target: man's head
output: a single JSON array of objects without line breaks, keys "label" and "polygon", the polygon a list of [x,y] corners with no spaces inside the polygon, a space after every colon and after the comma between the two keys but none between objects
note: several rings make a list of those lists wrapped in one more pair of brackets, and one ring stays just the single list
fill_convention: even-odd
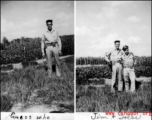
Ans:
[{"label": "man's head", "polygon": [[129,53],[129,47],[126,45],[124,45],[122,49],[127,56]]},{"label": "man's head", "polygon": [[115,48],[118,50],[120,46],[120,40],[115,40],[114,45],[115,43]]},{"label": "man's head", "polygon": [[52,30],[53,20],[49,20],[51,19],[47,20],[46,19],[46,24],[49,31],[51,31]]}]

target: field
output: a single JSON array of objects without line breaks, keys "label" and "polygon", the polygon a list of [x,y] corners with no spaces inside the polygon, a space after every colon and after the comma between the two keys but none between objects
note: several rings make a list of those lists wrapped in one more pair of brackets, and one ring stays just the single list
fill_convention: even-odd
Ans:
[{"label": "field", "polygon": [[[61,66],[62,72],[61,70],[63,77],[61,78],[57,77],[55,73],[53,73],[53,75],[51,79],[47,77],[46,66],[47,65],[43,64],[33,67],[35,66],[29,66],[25,68],[21,69],[16,69],[12,72],[8,73],[1,73],[1,111],[4,112],[8,111],[21,112],[39,112],[41,111],[37,111],[42,107],[43,107],[43,111],[40,112],[73,112],[74,110],[74,60],[74,56],[67,58],[61,60]],[[30,107],[32,106],[36,107],[34,108]]]},{"label": "field", "polygon": [[76,111],[79,112],[106,112],[110,111],[115,112],[125,111],[132,112],[148,112],[152,111],[152,100],[151,89],[152,85],[151,78],[151,57],[137,57],[137,64],[135,67],[135,73],[137,77],[136,82],[136,92],[134,93],[126,93],[125,91],[121,92],[111,93],[110,87],[111,79],[111,72],[108,66],[104,60],[103,58],[99,59],[95,58],[89,58],[89,60],[86,58],[81,58],[77,59],[76,78],[76,85],[77,83],[76,90]]},{"label": "field", "polygon": [[110,92],[110,85],[106,85],[102,87],[98,87],[92,86],[87,87],[84,85],[78,85],[77,88],[77,103],[76,101],[77,112],[110,112],[108,111],[117,112],[123,111],[140,112],[148,112],[152,111],[152,106],[151,89],[151,85],[152,84],[148,83],[143,85],[137,90],[137,92],[132,94],[130,93],[123,92],[119,93],[119,92],[115,94]]}]

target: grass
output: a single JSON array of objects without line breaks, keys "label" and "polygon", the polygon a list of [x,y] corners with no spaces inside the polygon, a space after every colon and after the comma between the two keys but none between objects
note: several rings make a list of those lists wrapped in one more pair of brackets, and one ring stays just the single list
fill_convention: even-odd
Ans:
[{"label": "grass", "polygon": [[11,65],[1,65],[0,68],[2,71],[12,70],[13,69],[13,65],[9,64]]},{"label": "grass", "polygon": [[63,77],[61,80],[54,72],[51,79],[47,77],[46,70],[45,70],[43,65],[42,65],[38,67],[34,67],[30,66],[17,71],[17,69],[10,73],[6,74],[1,74],[1,110],[2,112],[6,111],[10,111],[9,110],[13,104],[20,103],[28,105],[33,104],[50,104],[54,101],[64,101],[62,102],[68,101],[72,101],[73,103],[73,109],[69,112],[73,112],[74,106],[74,67],[73,57],[68,58],[64,59],[61,62],[61,72]]},{"label": "grass", "polygon": [[111,85],[105,85],[105,87],[100,87],[100,88],[89,86],[86,90],[86,86],[84,85],[77,85],[77,94],[76,111],[79,112],[118,112],[122,111],[135,112],[151,112],[152,110],[151,83],[146,83],[148,84],[142,84],[138,90],[134,93],[127,93],[124,91],[120,93],[119,92],[113,93],[111,93],[110,86]]}]

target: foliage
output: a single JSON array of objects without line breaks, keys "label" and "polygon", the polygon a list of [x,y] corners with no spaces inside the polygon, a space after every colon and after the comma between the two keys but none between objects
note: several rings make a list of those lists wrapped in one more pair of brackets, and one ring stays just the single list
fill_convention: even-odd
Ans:
[{"label": "foliage", "polygon": [[[29,105],[32,104],[46,104],[50,105],[53,101],[59,102],[58,101],[68,102],[66,101],[73,101],[74,91],[73,86],[74,88],[74,70],[73,72],[74,63],[72,62],[74,58],[72,56],[71,58],[65,59],[61,61],[61,68],[62,78],[57,77],[54,72],[52,75],[52,78],[48,78],[47,75],[47,71],[45,71],[44,66],[45,65],[41,65],[39,68],[30,66],[27,67],[19,70],[17,68],[16,70],[12,72],[7,74],[5,73],[1,73],[1,95],[3,99],[2,98],[1,104],[2,102],[1,111],[9,111],[11,108],[9,106],[16,103],[21,103]],[[6,97],[5,99],[4,94],[4,92]],[[72,112],[74,111],[69,111]]]},{"label": "foliage", "polygon": [[[90,65],[88,64],[93,65],[106,65],[107,63],[103,57],[81,57],[76,59],[76,64],[79,65]],[[150,66],[151,64],[151,57],[146,57],[144,56],[140,57],[136,56],[136,60],[137,62],[136,66]]]},{"label": "foliage", "polygon": [[[15,39],[12,41],[10,43],[6,50],[1,51],[0,58],[1,63],[0,64],[4,64],[17,63],[22,62],[26,60],[26,61],[30,61],[43,58],[42,57],[41,48],[41,38],[26,38],[22,37],[21,39]],[[68,55],[73,55],[74,53],[74,35],[69,35],[65,36],[60,36],[61,38],[62,46],[62,50],[63,56]]]},{"label": "foliage", "polygon": [[10,65],[4,65],[2,66],[1,64],[0,69],[4,71],[8,70],[12,70],[13,69],[13,65],[9,64]]},{"label": "foliage", "polygon": [[[111,78],[111,74],[112,74],[110,70],[107,65],[102,65],[104,66],[99,66],[83,67],[77,67],[76,70],[76,83],[80,85],[81,84],[87,84],[89,79],[98,78],[109,78],[109,79]],[[137,77],[142,77],[140,76],[149,77],[151,76],[151,66],[136,66],[135,69],[135,73]]]},{"label": "foliage", "polygon": [[105,87],[101,87],[99,88],[90,86],[86,89],[87,88],[83,85],[77,85],[76,90],[77,88],[77,93],[76,97],[77,97],[76,107],[76,111],[79,112],[119,112],[125,112],[123,111],[130,112],[151,112],[152,108],[152,101],[151,88],[151,84],[145,84],[139,88],[135,93],[128,93],[124,91],[122,92],[111,93],[110,86],[108,85],[103,86]]}]

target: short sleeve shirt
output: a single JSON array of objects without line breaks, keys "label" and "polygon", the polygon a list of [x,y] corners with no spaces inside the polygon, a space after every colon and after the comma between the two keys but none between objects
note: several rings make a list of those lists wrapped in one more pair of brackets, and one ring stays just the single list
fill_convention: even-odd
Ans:
[{"label": "short sleeve shirt", "polygon": [[46,43],[57,42],[58,38],[58,32],[55,30],[51,30],[53,31],[48,31],[44,33],[43,38],[44,39]]},{"label": "short sleeve shirt", "polygon": [[117,49],[113,50],[113,51],[106,54],[106,58],[107,56],[109,60],[113,62],[115,62],[119,59],[117,58],[121,58],[123,54],[124,54],[122,50],[120,49],[118,50]]},{"label": "short sleeve shirt", "polygon": [[123,60],[123,65],[127,67],[128,66],[129,67],[133,67],[134,66],[134,62],[135,58],[133,53],[129,53],[128,55],[124,54],[122,58]]}]

